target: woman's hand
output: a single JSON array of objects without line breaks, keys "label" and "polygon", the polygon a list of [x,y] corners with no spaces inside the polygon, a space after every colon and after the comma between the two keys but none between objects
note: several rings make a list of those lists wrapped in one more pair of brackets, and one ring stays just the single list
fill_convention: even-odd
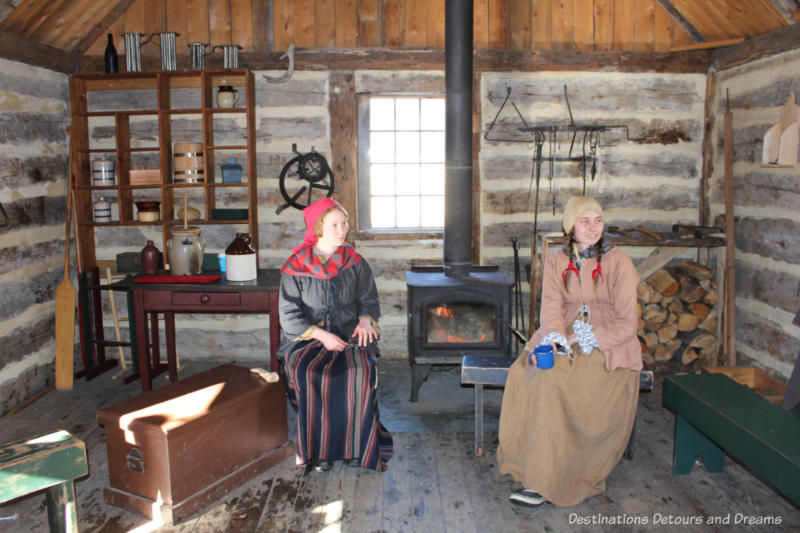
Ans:
[{"label": "woman's hand", "polygon": [[347,345],[347,343],[337,335],[321,328],[317,328],[311,335],[311,337],[321,342],[326,349],[330,351],[334,351],[338,352],[344,350]]},{"label": "woman's hand", "polygon": [[352,336],[358,339],[357,345],[361,347],[365,347],[370,343],[378,339],[378,335],[372,325],[372,323],[368,317],[362,317],[355,329]]}]

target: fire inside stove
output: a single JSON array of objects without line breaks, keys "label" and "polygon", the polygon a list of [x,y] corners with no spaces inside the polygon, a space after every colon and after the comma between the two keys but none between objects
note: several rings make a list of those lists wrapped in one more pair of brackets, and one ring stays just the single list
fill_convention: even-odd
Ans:
[{"label": "fire inside stove", "polygon": [[426,311],[427,335],[427,342],[431,344],[457,343],[472,344],[495,343],[495,317],[496,307],[490,304],[471,303],[449,303],[428,307]]}]

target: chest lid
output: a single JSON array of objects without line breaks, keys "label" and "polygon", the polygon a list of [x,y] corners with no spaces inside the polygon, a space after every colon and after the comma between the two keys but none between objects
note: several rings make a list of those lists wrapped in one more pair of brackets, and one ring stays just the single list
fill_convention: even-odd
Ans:
[{"label": "chest lid", "polygon": [[98,423],[105,425],[118,425],[124,431],[141,431],[167,434],[179,432],[184,427],[201,420],[208,421],[218,417],[223,417],[235,411],[245,404],[252,403],[255,397],[271,386],[282,386],[280,382],[268,384],[247,368],[226,364],[178,381],[158,389],[152,390],[97,411]]}]

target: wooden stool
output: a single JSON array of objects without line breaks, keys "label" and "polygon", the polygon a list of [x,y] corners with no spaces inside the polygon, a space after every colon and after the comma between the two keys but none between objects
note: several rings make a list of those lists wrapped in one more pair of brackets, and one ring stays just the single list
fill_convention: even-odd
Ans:
[{"label": "wooden stool", "polygon": [[88,474],[87,457],[85,443],[64,430],[11,443],[0,448],[0,504],[22,496],[46,489],[46,503],[50,532],[78,532],[78,527],[74,480]]}]

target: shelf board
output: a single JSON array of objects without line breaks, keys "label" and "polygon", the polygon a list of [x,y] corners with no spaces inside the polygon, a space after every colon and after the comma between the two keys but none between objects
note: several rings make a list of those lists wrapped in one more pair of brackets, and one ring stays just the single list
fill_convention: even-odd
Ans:
[{"label": "shelf board", "polygon": [[210,146],[205,146],[205,149],[210,150],[247,150],[247,145],[216,145],[212,146],[208,145]]},{"label": "shelf board", "polygon": [[214,108],[208,108],[207,111],[213,114],[239,114],[246,113],[247,109],[243,107],[223,108],[216,107]]},{"label": "shelf board", "polygon": [[158,113],[158,109],[145,109],[141,110],[119,110],[97,111],[91,111],[75,113],[77,116],[90,117],[113,117],[119,115],[133,116],[152,115],[157,118]]}]

